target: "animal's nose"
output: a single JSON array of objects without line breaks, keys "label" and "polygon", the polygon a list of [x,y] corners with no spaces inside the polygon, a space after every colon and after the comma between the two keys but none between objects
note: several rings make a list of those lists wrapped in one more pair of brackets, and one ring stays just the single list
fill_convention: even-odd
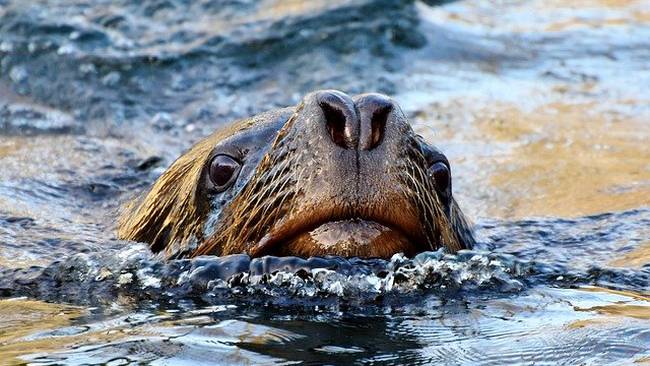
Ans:
[{"label": "animal's nose", "polygon": [[358,150],[371,150],[376,147],[382,142],[388,118],[394,108],[394,104],[392,100],[386,96],[379,94],[366,94],[356,97],[355,104],[360,115],[360,129]]},{"label": "animal's nose", "polygon": [[370,150],[379,145],[382,141],[388,117],[393,109],[393,103],[388,97],[378,94],[366,94],[356,97],[354,101],[344,93],[333,90],[319,92],[317,96],[318,103],[323,113],[325,123],[331,139],[337,145],[347,149]]},{"label": "animal's nose", "polygon": [[332,141],[339,146],[348,149],[357,149],[359,138],[359,119],[355,110],[354,104],[350,97],[343,93],[335,90],[327,90],[318,92],[317,98],[318,104],[322,110],[326,126]]}]

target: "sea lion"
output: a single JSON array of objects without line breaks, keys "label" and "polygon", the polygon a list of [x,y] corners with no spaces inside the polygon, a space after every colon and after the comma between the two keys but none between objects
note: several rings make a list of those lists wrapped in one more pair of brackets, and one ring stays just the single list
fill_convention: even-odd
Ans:
[{"label": "sea lion", "polygon": [[408,256],[444,246],[453,252],[471,247],[474,242],[469,225],[452,195],[451,169],[446,156],[414,132],[400,108],[391,98],[380,94],[364,94],[351,97],[335,89],[309,93],[298,106],[268,112],[240,121],[205,138],[176,160],[142,198],[131,203],[119,221],[118,236],[122,239],[149,243],[151,249],[170,258],[246,253],[253,257],[267,255],[309,257],[331,255],[388,258],[400,252]]}]

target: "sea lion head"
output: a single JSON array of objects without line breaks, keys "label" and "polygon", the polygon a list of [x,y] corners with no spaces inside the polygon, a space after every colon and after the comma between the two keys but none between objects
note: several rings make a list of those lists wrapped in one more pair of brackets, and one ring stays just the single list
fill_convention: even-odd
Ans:
[{"label": "sea lion head", "polygon": [[162,252],[169,257],[247,253],[252,256],[274,255],[317,256],[331,255],[388,258],[399,252],[409,255],[446,246],[451,251],[472,247],[473,239],[470,229],[452,194],[451,166],[445,156],[413,131],[399,106],[389,97],[378,94],[364,94],[352,97],[334,89],[309,93],[297,107],[268,112],[237,123],[202,140],[175,161],[142,198],[133,202],[123,215],[118,230],[119,238],[149,243],[153,251]]}]

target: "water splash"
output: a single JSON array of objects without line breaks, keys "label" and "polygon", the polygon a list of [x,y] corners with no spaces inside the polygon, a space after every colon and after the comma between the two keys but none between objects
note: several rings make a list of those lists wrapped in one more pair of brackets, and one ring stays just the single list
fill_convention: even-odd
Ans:
[{"label": "water splash", "polygon": [[237,255],[165,261],[154,255],[144,246],[131,244],[126,250],[97,253],[79,253],[45,267],[34,266],[26,269],[9,269],[0,271],[0,293],[4,296],[25,296],[81,304],[105,304],[117,301],[133,303],[148,302],[167,304],[183,301],[196,301],[209,304],[221,304],[230,302],[271,303],[278,305],[307,305],[332,302],[385,305],[398,300],[402,302],[425,295],[436,295],[444,298],[489,293],[495,296],[519,292],[536,285],[571,286],[579,284],[598,284],[602,286],[640,288],[650,283],[650,272],[647,268],[638,270],[590,267],[585,270],[572,269],[561,265],[527,261],[508,254],[471,251],[462,251],[455,255],[440,251],[422,253],[411,259],[398,254],[389,260],[367,260],[336,257],[302,259],[295,257],[265,257],[252,259],[245,255]]}]

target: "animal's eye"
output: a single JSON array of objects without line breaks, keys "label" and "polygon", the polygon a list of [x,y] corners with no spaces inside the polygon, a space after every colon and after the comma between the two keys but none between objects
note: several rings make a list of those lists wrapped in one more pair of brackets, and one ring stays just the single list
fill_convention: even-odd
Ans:
[{"label": "animal's eye", "polygon": [[451,177],[449,167],[443,162],[437,162],[429,166],[428,173],[434,180],[437,191],[442,193],[446,193],[451,184]]},{"label": "animal's eye", "polygon": [[231,186],[238,176],[241,166],[239,162],[233,158],[227,155],[220,154],[215,156],[212,160],[209,167],[209,178],[213,186],[213,189],[217,192],[222,192]]}]

